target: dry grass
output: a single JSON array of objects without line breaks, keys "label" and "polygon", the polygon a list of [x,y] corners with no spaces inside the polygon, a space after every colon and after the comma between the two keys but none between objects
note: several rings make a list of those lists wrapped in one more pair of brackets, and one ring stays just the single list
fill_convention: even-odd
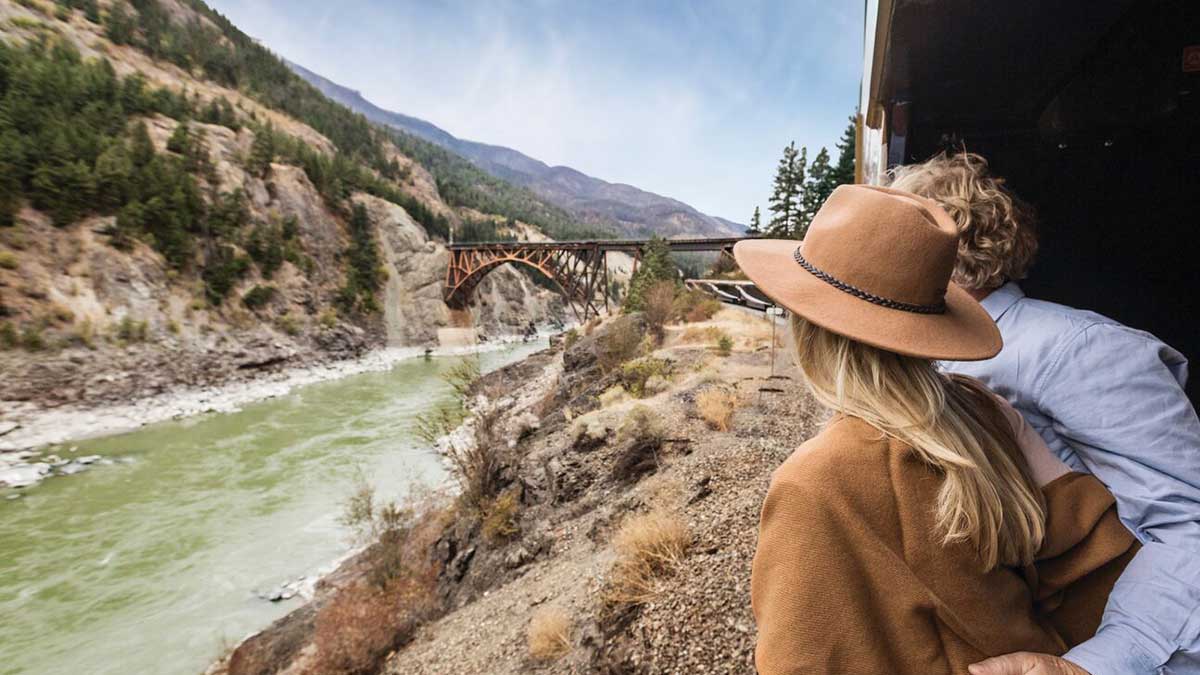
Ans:
[{"label": "dry grass", "polygon": [[700,393],[696,398],[696,404],[700,415],[710,428],[723,432],[729,431],[732,426],[734,413],[739,403],[738,397],[734,393],[718,388],[711,388]]},{"label": "dry grass", "polygon": [[482,533],[487,540],[493,542],[501,542],[509,540],[520,531],[518,523],[521,505],[516,491],[510,489],[489,502],[484,506],[482,514]]},{"label": "dry grass", "polygon": [[691,543],[691,533],[685,521],[678,515],[660,509],[649,513],[634,516],[626,520],[616,534],[613,543],[618,556],[610,575],[605,597],[611,602],[625,604],[643,604],[658,594],[658,580],[671,573],[684,558]]},{"label": "dry grass", "polygon": [[565,610],[555,607],[545,607],[535,613],[531,619],[527,631],[528,650],[531,657],[540,661],[553,661],[561,657],[571,650],[571,619]]}]

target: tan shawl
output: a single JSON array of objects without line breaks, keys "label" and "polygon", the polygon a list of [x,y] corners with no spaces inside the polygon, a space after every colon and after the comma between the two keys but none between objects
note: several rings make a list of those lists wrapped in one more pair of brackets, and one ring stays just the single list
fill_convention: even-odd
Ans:
[{"label": "tan shawl", "polygon": [[1092,476],[1070,472],[1044,487],[1048,511],[1047,538],[1034,568],[983,571],[976,555],[966,544],[943,545],[935,532],[933,506],[941,479],[907,447],[854,418],[839,418],[795,453],[776,471],[761,516],[759,540],[752,573],[752,604],[758,626],[757,667],[761,675],[835,673],[938,675],[963,674],[970,663],[1019,650],[1058,654],[1094,634],[1111,587],[1136,549],[1136,542],[1117,518],[1112,495]]}]

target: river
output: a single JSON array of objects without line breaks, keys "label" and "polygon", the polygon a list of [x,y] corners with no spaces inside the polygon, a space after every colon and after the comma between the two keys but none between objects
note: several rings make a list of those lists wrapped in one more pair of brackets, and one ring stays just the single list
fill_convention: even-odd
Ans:
[{"label": "river", "polygon": [[[132,433],[79,442],[69,457],[93,454],[118,461],[74,476],[51,479],[13,499],[0,499],[0,672],[7,674],[198,674],[225,648],[300,605],[300,598],[273,603],[254,594],[327,567],[351,548],[350,533],[337,520],[359,474],[368,478],[382,497],[402,497],[412,484],[438,484],[446,479],[440,459],[414,437],[415,417],[452,396],[439,375],[462,357],[404,360],[388,371],[367,373],[302,387],[285,396],[248,405],[238,412],[203,416],[145,427]],[[544,341],[481,352],[481,367],[486,371],[518,360],[545,346]],[[0,489],[0,498],[16,493]]]}]

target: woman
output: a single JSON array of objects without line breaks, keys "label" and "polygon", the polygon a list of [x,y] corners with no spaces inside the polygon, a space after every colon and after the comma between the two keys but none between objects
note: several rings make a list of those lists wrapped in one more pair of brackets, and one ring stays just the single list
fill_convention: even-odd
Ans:
[{"label": "woman", "polygon": [[932,363],[934,359],[975,360],[993,357],[1002,345],[996,326],[975,300],[950,282],[957,246],[956,224],[933,202],[896,190],[866,186],[840,186],[815,217],[804,242],[762,240],[739,242],[734,253],[740,266],[759,288],[792,312],[798,362],[815,396],[836,412],[831,422],[776,470],[763,510],[752,578],[752,602],[759,632],[755,663],[763,675],[782,673],[965,673],[970,663],[1017,651],[1059,654],[1094,632],[1113,582],[1135,550],[1134,541],[1117,520],[1111,495],[1093,477],[1067,472],[1012,409],[973,380],[942,375]]}]

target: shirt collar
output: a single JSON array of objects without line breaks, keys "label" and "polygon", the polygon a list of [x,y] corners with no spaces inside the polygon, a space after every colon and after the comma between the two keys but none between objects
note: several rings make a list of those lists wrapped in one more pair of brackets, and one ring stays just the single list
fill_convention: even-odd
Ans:
[{"label": "shirt collar", "polygon": [[993,291],[987,296],[980,303],[994,321],[998,320],[1004,313],[1025,296],[1021,288],[1016,282],[1010,281]]}]

